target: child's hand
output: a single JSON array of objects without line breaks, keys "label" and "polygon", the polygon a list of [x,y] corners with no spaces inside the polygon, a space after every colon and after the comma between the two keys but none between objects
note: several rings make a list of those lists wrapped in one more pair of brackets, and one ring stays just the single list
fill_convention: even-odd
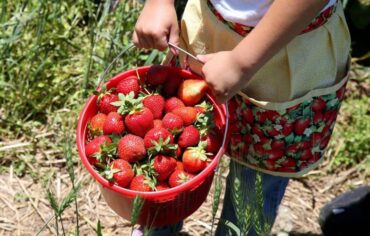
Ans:
[{"label": "child's hand", "polygon": [[203,55],[197,55],[198,58],[205,63],[202,69],[203,76],[208,83],[214,94],[217,101],[223,103],[229,99],[242,89],[250,79],[251,74],[247,71],[243,69],[242,65],[236,59],[232,51],[223,51],[218,53]]},{"label": "child's hand", "polygon": [[179,41],[179,28],[175,9],[174,4],[174,0],[147,0],[143,9],[136,24],[135,29],[133,36],[133,42],[137,47],[142,48],[154,48],[160,50],[166,49],[168,45],[168,41],[177,45],[178,45]]}]

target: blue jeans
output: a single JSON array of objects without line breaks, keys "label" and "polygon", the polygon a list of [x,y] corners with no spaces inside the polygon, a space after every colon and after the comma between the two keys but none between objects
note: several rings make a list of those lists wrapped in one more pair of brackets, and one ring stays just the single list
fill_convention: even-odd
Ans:
[{"label": "blue jeans", "polygon": [[[246,207],[251,207],[252,211],[255,210],[260,213],[257,219],[257,224],[266,226],[269,231],[273,224],[277,214],[277,210],[283,197],[289,178],[274,176],[257,172],[233,161],[230,162],[230,172],[227,179],[226,188],[223,207],[221,215],[221,219],[226,220],[231,222],[239,228],[244,226],[238,225],[238,221],[236,216],[234,196],[237,194],[238,190],[234,189],[239,186],[235,184],[239,181],[241,191],[242,201],[240,201],[244,204],[237,209],[243,209],[243,214]],[[163,227],[158,229],[154,229],[152,236],[167,236],[173,234],[174,228],[178,233],[181,229],[183,222],[181,222],[174,226]],[[220,223],[217,228],[216,233],[217,236],[232,236],[237,234],[232,233],[225,224]],[[258,199],[262,200],[256,196],[258,186],[255,185],[257,179],[259,179],[261,184],[263,200],[263,206],[258,210],[258,203]],[[252,236],[257,235],[254,222],[250,221],[250,228],[247,235]],[[246,236],[246,233],[241,235]],[[261,178],[257,177],[258,174]]]},{"label": "blue jeans", "polygon": [[[252,236],[257,235],[256,230],[256,223],[263,227],[265,225],[265,230],[270,230],[275,220],[277,214],[277,210],[285,193],[285,190],[290,178],[268,175],[269,174],[264,174],[243,166],[233,161],[230,164],[230,172],[227,179],[225,195],[222,213],[220,219],[230,221],[240,229],[249,225],[249,231],[241,235],[248,235]],[[245,209],[248,207],[253,212],[259,213],[254,222],[252,219],[247,220],[243,219],[238,221],[236,215],[237,204],[235,200],[235,195],[240,194],[235,188],[239,186],[236,183],[238,177],[240,180],[240,187],[243,189],[242,194],[242,205],[240,206],[243,211],[241,215],[245,216]],[[216,233],[217,236],[236,235],[232,230],[230,231],[228,227],[223,223],[219,223]],[[263,206],[261,206],[262,203],[256,195],[258,186],[255,185],[257,178],[261,181],[260,187],[262,191],[263,201]],[[243,225],[239,225],[243,220],[247,221]],[[259,205],[261,209],[257,209]],[[261,178],[257,177],[258,174]]]}]

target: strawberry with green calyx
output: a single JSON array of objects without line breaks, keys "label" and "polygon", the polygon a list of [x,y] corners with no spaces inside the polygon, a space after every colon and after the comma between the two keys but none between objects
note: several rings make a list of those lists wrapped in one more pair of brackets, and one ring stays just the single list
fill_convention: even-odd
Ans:
[{"label": "strawberry with green calyx", "polygon": [[189,80],[184,80],[180,85],[178,91],[178,98],[179,98],[183,101],[185,105],[189,106],[193,106],[200,102],[206,93],[208,89],[208,85],[206,81],[205,80],[187,79]]},{"label": "strawberry with green calyx", "polygon": [[198,145],[200,138],[200,134],[198,129],[191,125],[184,128],[183,132],[180,135],[178,139],[178,144],[181,148],[185,148]]},{"label": "strawberry with green calyx", "polygon": [[147,149],[147,152],[150,157],[153,156],[154,156],[160,153],[165,155],[177,157],[178,149],[178,145],[176,144],[171,143],[171,139],[168,137],[164,140],[161,138],[157,141],[152,140],[152,144],[154,145]]},{"label": "strawberry with green calyx", "polygon": [[177,165],[176,163],[176,159],[172,157],[162,155],[158,155],[156,156],[155,156],[152,162],[153,167],[157,174],[156,178],[157,178],[158,181],[163,181],[167,179],[172,173],[175,169]]},{"label": "strawberry with green calyx", "polygon": [[118,101],[112,103],[116,108],[117,106],[117,112],[122,115],[125,115],[129,113],[134,110],[139,110],[143,108],[142,99],[143,98],[135,98],[135,96],[134,92],[130,92],[130,93],[126,95],[121,93],[118,94]]},{"label": "strawberry with green calyx", "polygon": [[215,130],[211,130],[207,132],[205,136],[203,136],[201,140],[207,142],[207,147],[206,145],[205,149],[207,153],[217,154],[221,146],[222,142],[222,136]]},{"label": "strawberry with green calyx", "polygon": [[163,128],[152,128],[146,133],[144,139],[144,143],[146,148],[150,148],[156,145],[154,144],[157,143],[161,142],[163,143],[167,141],[168,144],[173,144],[174,142],[174,138],[173,136],[167,129]]},{"label": "strawberry with green calyx", "polygon": [[176,97],[170,97],[172,98],[168,98],[165,102],[165,104],[164,108],[166,113],[171,112],[176,109],[178,108],[185,107],[185,103],[184,105],[183,101]]},{"label": "strawberry with green calyx", "polygon": [[106,122],[107,115],[103,113],[99,113],[95,115],[91,118],[91,119],[88,126],[90,132],[93,136],[98,135],[103,133],[103,127],[105,120]]},{"label": "strawberry with green calyx", "polygon": [[312,109],[314,112],[318,112],[323,110],[325,109],[327,104],[326,103],[322,98],[319,97],[315,99],[314,100],[312,103]]},{"label": "strawberry with green calyx", "polygon": [[129,189],[132,190],[142,192],[149,192],[154,190],[156,185],[157,184],[153,182],[153,180],[143,175],[136,175],[132,180],[129,186]]},{"label": "strawberry with green calyx", "polygon": [[138,110],[134,110],[129,113],[125,118],[125,123],[128,130],[133,134],[137,135],[141,137],[144,137],[147,132],[154,127],[154,120],[152,112],[148,109],[148,108],[144,107],[142,109]]},{"label": "strawberry with green calyx", "polygon": [[205,143],[207,142],[200,142],[198,146],[196,147],[190,147],[185,150],[182,156],[183,166],[184,166],[184,170],[191,173],[196,173],[204,169],[207,165],[208,160],[209,160],[207,156],[211,155],[213,154],[207,153],[206,154],[205,148],[207,144]]},{"label": "strawberry with green calyx", "polygon": [[169,112],[163,117],[162,122],[163,127],[167,129],[173,134],[175,135],[181,133],[183,129],[184,123],[181,117],[178,116],[170,112]]},{"label": "strawberry with green calyx", "polygon": [[192,179],[194,176],[194,175],[183,170],[175,170],[171,175],[169,178],[169,184],[171,187],[175,187],[185,183]]},{"label": "strawberry with green calyx", "polygon": [[177,108],[172,111],[172,113],[181,117],[183,121],[185,126],[193,125],[197,118],[198,113],[194,107],[189,107],[189,106],[187,107],[183,107]]},{"label": "strawberry with green calyx", "polygon": [[129,185],[131,181],[134,177],[134,172],[130,164],[126,161],[121,159],[113,160],[110,166],[110,171],[105,171],[105,176],[109,181],[113,181],[118,185],[122,187],[125,187]]},{"label": "strawberry with green calyx", "polygon": [[147,72],[146,78],[146,82],[151,85],[157,85],[164,84],[167,80],[170,72],[170,68],[168,66],[156,65],[152,65]]},{"label": "strawberry with green calyx", "polygon": [[294,130],[295,134],[299,135],[303,135],[305,130],[309,127],[311,120],[309,119],[303,119],[295,121],[294,126]]},{"label": "strawberry with green calyx", "polygon": [[141,137],[144,137],[145,133],[150,129],[154,127],[154,118],[153,114],[150,109],[144,106],[142,101],[143,97],[134,98],[134,94],[132,92],[127,95],[119,94],[120,101],[113,103],[114,105],[119,107],[118,113],[123,114],[129,114],[125,118],[125,123],[128,130],[132,133]]},{"label": "strawberry with green calyx", "polygon": [[94,93],[98,96],[97,101],[97,106],[100,112],[106,114],[107,114],[113,111],[117,111],[118,108],[111,104],[117,101],[118,101],[118,96],[112,93],[111,94],[111,90],[106,91],[106,85],[103,85],[100,93]]},{"label": "strawberry with green calyx", "polygon": [[155,185],[155,190],[157,191],[161,191],[165,190],[170,189],[170,187],[167,182],[158,182],[156,186]]},{"label": "strawberry with green calyx", "polygon": [[146,150],[144,145],[144,141],[141,137],[131,134],[127,134],[120,139],[117,146],[118,146],[118,154],[119,158],[127,161],[131,163],[139,161],[145,158],[146,156]]},{"label": "strawberry with green calyx", "polygon": [[109,137],[105,135],[102,135],[90,141],[85,147],[85,153],[90,163],[90,164],[94,165],[101,162],[105,161],[105,158],[109,158],[113,156],[115,153],[115,145],[111,145],[112,141]]},{"label": "strawberry with green calyx", "polygon": [[103,131],[105,135],[114,134],[119,135],[126,130],[125,129],[125,128],[122,116],[116,112],[110,112],[107,116],[106,120],[103,127]]},{"label": "strawberry with green calyx", "polygon": [[157,94],[152,94],[144,97],[143,101],[143,105],[149,109],[150,109],[153,114],[154,119],[159,119],[163,116],[162,115],[164,108],[165,101],[163,97],[161,95]]},{"label": "strawberry with green calyx", "polygon": [[214,116],[212,112],[207,112],[203,113],[198,113],[196,120],[194,124],[194,125],[200,132],[201,137],[203,137],[207,134],[208,130],[210,130],[214,128],[215,126],[214,120]]},{"label": "strawberry with green calyx", "polygon": [[205,100],[199,104],[195,105],[195,109],[197,110],[198,114],[200,113],[204,113],[213,111],[213,107],[212,104],[211,104]]},{"label": "strawberry with green calyx", "polygon": [[156,176],[158,175],[154,168],[153,164],[153,160],[150,159],[150,156],[149,159],[145,160],[143,164],[143,162],[137,162],[133,164],[133,168],[135,175],[135,176],[142,175],[143,175],[149,179],[154,183],[156,184],[157,180]]},{"label": "strawberry with green calyx", "polygon": [[122,94],[127,95],[132,92],[133,94],[134,92],[134,97],[137,97],[140,91],[140,86],[138,78],[135,76],[130,76],[126,78],[125,78],[118,83],[116,87],[116,89],[117,93],[121,93]]}]

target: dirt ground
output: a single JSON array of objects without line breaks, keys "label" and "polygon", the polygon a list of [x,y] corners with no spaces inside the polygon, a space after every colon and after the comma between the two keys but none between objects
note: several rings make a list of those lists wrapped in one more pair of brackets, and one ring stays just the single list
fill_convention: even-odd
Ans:
[{"label": "dirt ground", "polygon": [[[278,216],[272,230],[272,235],[321,235],[318,219],[320,208],[340,193],[354,187],[370,183],[369,176],[364,177],[361,171],[355,168],[344,171],[337,171],[329,175],[323,176],[323,174],[330,163],[325,163],[317,170],[312,172],[304,178],[291,180],[280,208]],[[46,194],[45,185],[35,181],[31,176],[17,177],[11,167],[9,172],[0,175],[0,235],[46,235],[55,235],[55,220]],[[103,235],[130,235],[131,229],[129,222],[117,216],[107,205],[99,192],[98,186],[82,166],[78,165],[75,171],[77,178],[77,183],[81,183],[83,187],[78,196],[80,235],[95,235],[98,219],[101,221]],[[210,194],[205,203],[190,217],[186,220],[181,235],[210,235],[211,223],[211,216],[212,194]],[[45,184],[49,189],[55,192],[60,201],[67,194],[71,188],[69,177],[63,168],[50,168],[45,166],[41,168],[39,172],[53,173],[55,177]],[[74,208],[70,207],[63,214],[63,225],[67,232],[73,231],[76,224],[75,220]],[[220,205],[218,215],[221,209]]]}]

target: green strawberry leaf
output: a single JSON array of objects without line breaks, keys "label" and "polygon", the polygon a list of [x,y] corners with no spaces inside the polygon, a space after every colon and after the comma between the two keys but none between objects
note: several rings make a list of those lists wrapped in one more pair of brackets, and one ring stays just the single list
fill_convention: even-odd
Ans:
[{"label": "green strawberry leaf", "polygon": [[288,145],[289,144],[293,143],[294,139],[295,138],[293,133],[292,133],[286,137],[285,136],[285,141]]}]

